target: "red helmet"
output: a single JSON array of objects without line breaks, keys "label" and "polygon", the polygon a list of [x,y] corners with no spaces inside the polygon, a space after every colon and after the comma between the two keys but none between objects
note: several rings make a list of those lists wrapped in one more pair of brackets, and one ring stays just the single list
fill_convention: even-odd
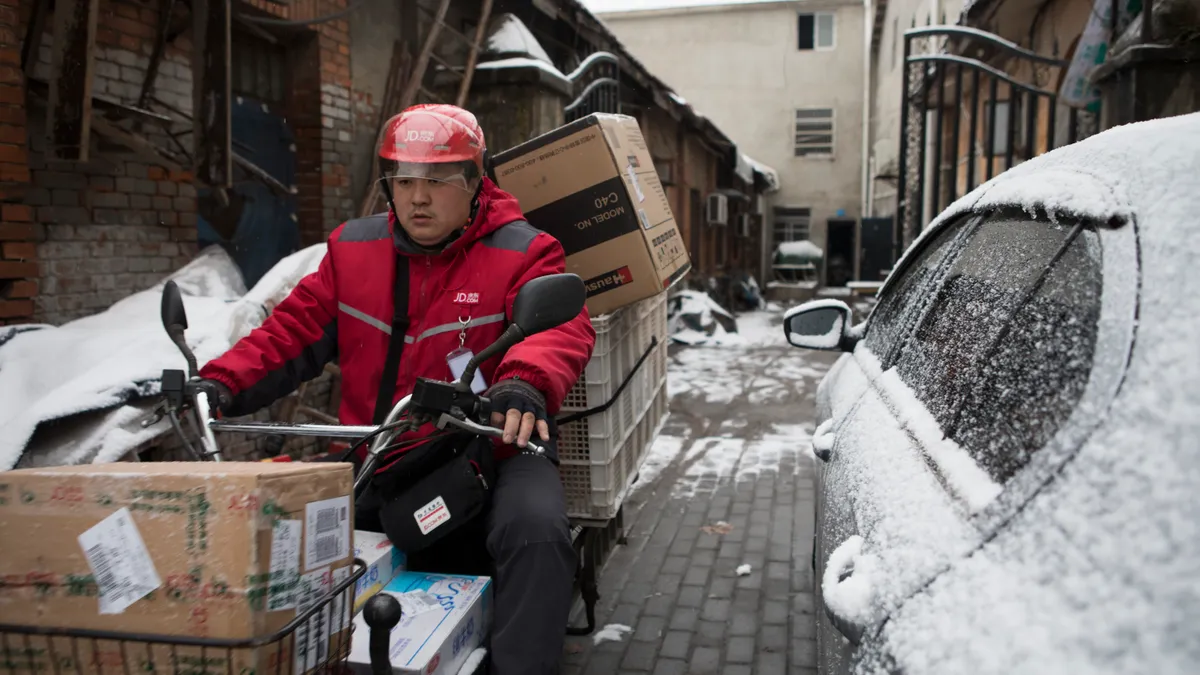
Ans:
[{"label": "red helmet", "polygon": [[483,175],[483,156],[486,146],[482,129],[471,112],[456,106],[445,104],[420,104],[409,108],[387,121],[379,154],[383,164],[432,164],[469,162],[475,165],[479,175]]}]

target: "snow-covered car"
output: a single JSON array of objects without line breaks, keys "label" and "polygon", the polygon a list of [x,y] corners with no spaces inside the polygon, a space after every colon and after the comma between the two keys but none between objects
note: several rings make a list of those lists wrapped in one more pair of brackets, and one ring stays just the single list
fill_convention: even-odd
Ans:
[{"label": "snow-covered car", "polygon": [[814,572],[819,665],[821,672],[986,673],[1200,673],[1200,299],[1192,273],[1200,254],[1200,113],[1116,128],[1020,164],[963,197],[938,216],[896,266],[868,319],[854,326],[847,306],[828,299],[796,307],[785,315],[785,335],[793,346],[845,351],[819,387],[813,448],[817,472]]}]

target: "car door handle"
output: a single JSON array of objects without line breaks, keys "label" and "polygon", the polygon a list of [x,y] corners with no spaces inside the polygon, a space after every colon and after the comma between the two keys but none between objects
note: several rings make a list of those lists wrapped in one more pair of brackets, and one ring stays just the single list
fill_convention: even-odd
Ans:
[{"label": "car door handle", "polygon": [[[861,553],[865,542],[860,535],[852,535],[840,544],[828,558],[823,574],[821,589],[823,609],[831,624],[854,646],[861,644],[874,603],[875,590],[873,586],[873,579],[878,573],[878,557]],[[860,578],[853,578],[857,570],[860,574]]]},{"label": "car door handle", "polygon": [[813,454],[824,462],[829,462],[836,437],[832,431],[833,425],[833,419],[828,419],[820,424],[815,431],[812,438],[812,450]]}]

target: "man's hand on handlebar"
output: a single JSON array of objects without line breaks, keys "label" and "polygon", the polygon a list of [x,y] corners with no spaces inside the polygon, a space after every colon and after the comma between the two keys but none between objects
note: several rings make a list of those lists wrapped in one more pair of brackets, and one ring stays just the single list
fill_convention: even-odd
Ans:
[{"label": "man's hand on handlebar", "polygon": [[233,397],[232,393],[227,386],[215,380],[209,379],[200,379],[187,383],[187,390],[189,394],[198,394],[202,393],[207,395],[209,399],[210,405],[214,411],[220,411],[225,409],[232,403]]},{"label": "man's hand on handlebar", "polygon": [[490,420],[492,425],[503,430],[503,443],[514,444],[521,448],[525,448],[535,429],[543,442],[549,441],[549,431],[545,406],[545,398],[535,387],[518,378],[514,378],[498,382],[485,392],[484,396],[489,400],[491,413]]}]

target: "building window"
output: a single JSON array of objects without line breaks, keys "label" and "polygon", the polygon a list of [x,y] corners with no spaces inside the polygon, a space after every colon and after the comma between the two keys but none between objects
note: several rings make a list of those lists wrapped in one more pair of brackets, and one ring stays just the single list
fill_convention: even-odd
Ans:
[{"label": "building window", "polygon": [[803,13],[798,15],[798,50],[832,50],[835,45],[835,14],[828,12],[819,12],[817,13]]},{"label": "building window", "polygon": [[834,122],[832,109],[821,108],[819,109],[798,109],[795,113],[795,122],[794,153],[796,157],[809,156],[828,156],[833,154]]},{"label": "building window", "polygon": [[284,47],[268,43],[258,37],[235,30],[232,35],[230,77],[230,88],[233,95],[246,96],[265,103],[278,104],[284,100],[287,80],[287,52]]},{"label": "building window", "polygon": [[774,226],[773,233],[775,248],[781,243],[795,241],[810,240],[811,208],[783,207],[775,208]]}]

